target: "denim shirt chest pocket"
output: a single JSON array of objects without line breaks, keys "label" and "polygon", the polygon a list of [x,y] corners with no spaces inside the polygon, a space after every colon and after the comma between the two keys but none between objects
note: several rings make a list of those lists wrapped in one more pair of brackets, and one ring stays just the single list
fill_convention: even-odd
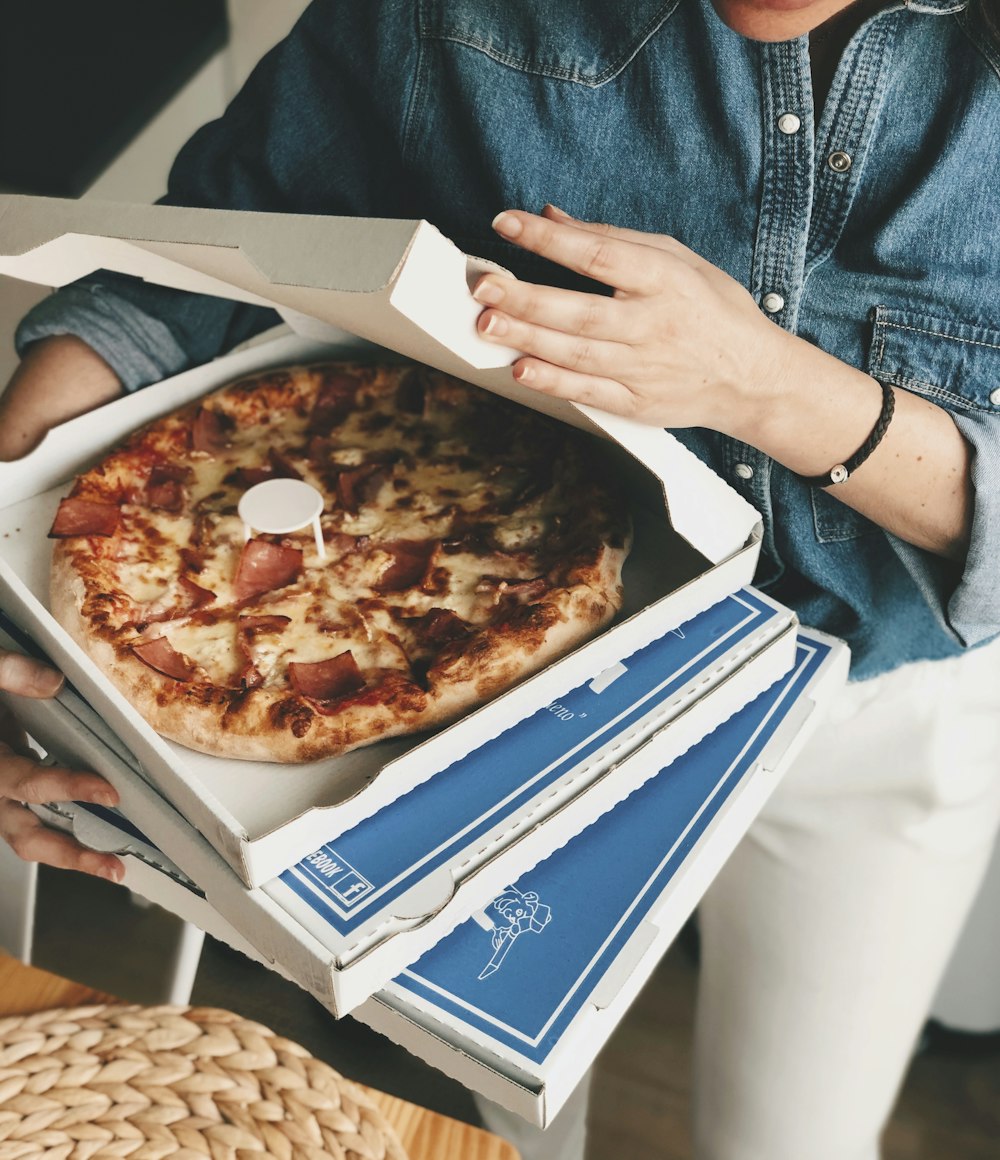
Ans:
[{"label": "denim shirt chest pocket", "polygon": [[[879,305],[873,312],[873,330],[866,371],[878,381],[919,395],[951,412],[1000,417],[1000,328],[976,325]],[[816,535],[820,542],[850,540],[879,530],[877,526],[825,493],[814,489],[812,500]]]},{"label": "denim shirt chest pocket", "polygon": [[868,371],[878,380],[919,394],[950,411],[977,412],[1000,417],[1000,328],[976,325],[880,306],[874,310],[874,326]]},{"label": "denim shirt chest pocket", "polygon": [[596,88],[619,74],[676,7],[679,0],[635,0],[610,8],[605,0],[420,0],[420,36],[426,40],[449,41],[477,50],[503,66],[544,77]]}]

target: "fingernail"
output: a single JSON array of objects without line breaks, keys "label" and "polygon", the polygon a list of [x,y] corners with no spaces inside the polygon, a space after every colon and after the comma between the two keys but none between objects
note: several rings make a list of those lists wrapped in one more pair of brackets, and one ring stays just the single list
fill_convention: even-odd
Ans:
[{"label": "fingernail", "polygon": [[101,877],[116,884],[121,882],[124,877],[124,867],[120,865],[114,866],[103,866],[98,869],[97,874]]},{"label": "fingernail", "polygon": [[482,333],[495,337],[504,336],[510,328],[507,321],[502,315],[492,314],[488,316],[486,323],[482,328]]},{"label": "fingernail", "polygon": [[118,803],[118,798],[117,794],[104,791],[94,794],[92,799],[95,804],[99,804],[108,807],[115,807]]},{"label": "fingernail", "polygon": [[513,371],[514,378],[519,382],[528,383],[535,379],[535,370],[529,365],[526,364],[515,367]]},{"label": "fingernail", "polygon": [[522,223],[512,214],[505,210],[496,216],[492,223],[492,228],[504,237],[512,239],[518,237],[521,233],[523,229]]},{"label": "fingernail", "polygon": [[551,203],[547,203],[545,207],[544,207],[550,214],[567,221],[573,221],[575,219],[565,211],[559,207]]},{"label": "fingernail", "polygon": [[505,294],[503,288],[494,282],[485,281],[478,284],[473,292],[473,297],[479,302],[489,305],[497,305],[503,301]]}]

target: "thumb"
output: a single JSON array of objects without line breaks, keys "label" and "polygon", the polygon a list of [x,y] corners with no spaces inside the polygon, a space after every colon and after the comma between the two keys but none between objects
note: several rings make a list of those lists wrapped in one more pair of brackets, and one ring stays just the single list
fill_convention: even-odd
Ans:
[{"label": "thumb", "polygon": [[63,682],[62,674],[34,659],[15,653],[0,650],[0,690],[27,697],[44,698],[55,696]]}]

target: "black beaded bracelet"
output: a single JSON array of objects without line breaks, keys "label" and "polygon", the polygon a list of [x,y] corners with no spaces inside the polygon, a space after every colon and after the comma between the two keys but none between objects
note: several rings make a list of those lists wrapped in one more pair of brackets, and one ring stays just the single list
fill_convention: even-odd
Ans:
[{"label": "black beaded bracelet", "polygon": [[845,482],[856,469],[867,460],[883,438],[894,413],[895,399],[893,388],[886,384],[880,383],[882,391],[882,408],[874,428],[866,441],[853,456],[841,463],[836,464],[827,472],[818,476],[800,476],[806,483],[815,487],[826,487]]}]

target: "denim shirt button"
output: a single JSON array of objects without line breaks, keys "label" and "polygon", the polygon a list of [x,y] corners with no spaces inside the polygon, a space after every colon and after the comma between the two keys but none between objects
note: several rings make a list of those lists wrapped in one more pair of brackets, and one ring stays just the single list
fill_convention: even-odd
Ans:
[{"label": "denim shirt button", "polygon": [[734,466],[734,472],[741,480],[750,480],[753,476],[754,472],[752,467],[750,465],[741,462]]},{"label": "denim shirt button", "polygon": [[774,292],[768,292],[762,299],[761,304],[764,310],[772,315],[782,310],[785,305],[785,300],[781,294]]},{"label": "denim shirt button", "polygon": [[851,156],[846,151],[838,150],[830,154],[827,160],[830,168],[838,173],[846,173],[851,167],[853,163]]},{"label": "denim shirt button", "polygon": [[989,398],[990,403],[997,406],[1000,406],[1000,386],[990,393]]},{"label": "denim shirt button", "polygon": [[793,113],[784,113],[777,118],[777,126],[780,132],[787,135],[793,135],[801,128],[801,121],[799,117]]}]

